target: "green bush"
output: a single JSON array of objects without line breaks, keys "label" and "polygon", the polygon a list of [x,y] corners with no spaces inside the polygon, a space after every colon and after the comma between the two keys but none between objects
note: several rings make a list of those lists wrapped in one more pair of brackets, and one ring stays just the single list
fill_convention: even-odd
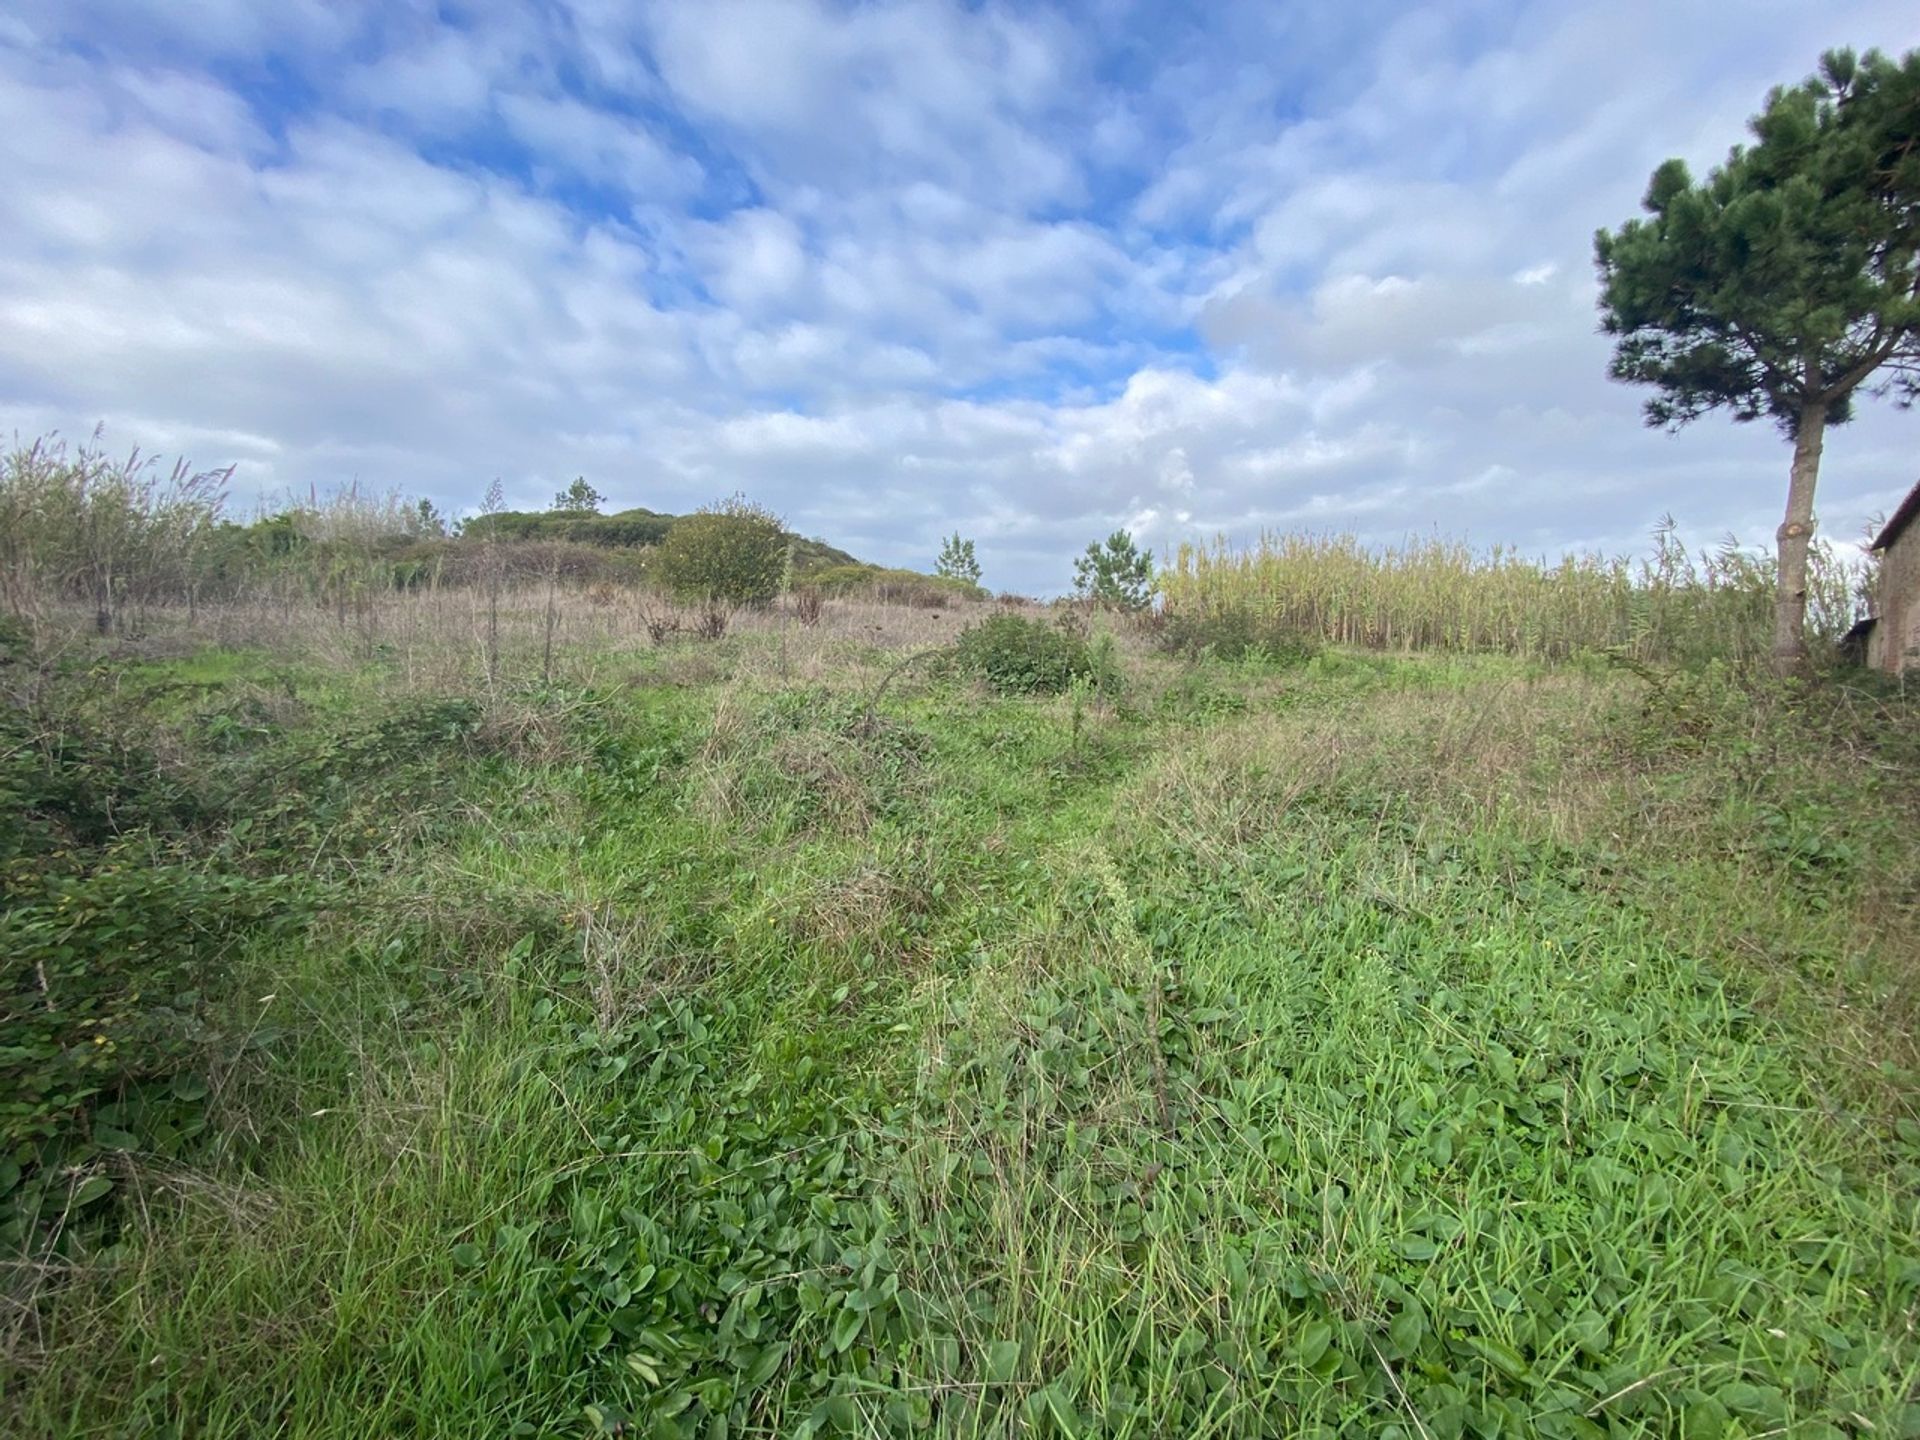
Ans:
[{"label": "green bush", "polygon": [[1067,629],[1014,615],[998,615],[962,632],[956,644],[956,665],[962,672],[976,675],[1001,694],[1057,694],[1065,691],[1078,679],[1105,686],[1114,674],[1110,657],[1105,665],[1084,637]]},{"label": "green bush", "polygon": [[1159,645],[1173,653],[1195,658],[1205,652],[1225,661],[1259,658],[1282,664],[1302,664],[1320,651],[1319,643],[1278,619],[1239,605],[1199,610],[1169,611],[1158,628]]},{"label": "green bush", "polygon": [[789,539],[777,517],[737,496],[677,521],[660,545],[651,565],[652,576],[683,600],[744,605],[765,605],[779,595],[787,574]]},{"label": "green bush", "polygon": [[841,564],[824,567],[795,580],[796,588],[805,587],[831,598],[861,596],[885,603],[937,610],[956,602],[985,600],[987,591],[965,579],[862,564]]}]

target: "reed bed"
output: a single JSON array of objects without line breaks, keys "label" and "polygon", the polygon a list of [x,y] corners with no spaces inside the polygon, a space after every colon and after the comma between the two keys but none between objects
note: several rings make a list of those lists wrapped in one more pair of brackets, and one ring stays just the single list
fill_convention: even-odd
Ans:
[{"label": "reed bed", "polygon": [[[1774,562],[1728,539],[1717,548],[1693,552],[1680,542],[1670,519],[1656,530],[1651,554],[1636,558],[1584,552],[1544,560],[1500,544],[1483,550],[1451,538],[1414,536],[1397,545],[1369,546],[1350,534],[1264,533],[1251,545],[1181,545],[1158,581],[1168,612],[1206,615],[1247,610],[1304,638],[1331,644],[1395,651],[1499,652],[1547,659],[1607,650],[1651,662],[1722,658],[1740,663],[1766,654],[1771,644]],[[1811,560],[1808,619],[1809,638],[1834,642],[1851,626],[1864,578],[1864,565],[1821,541]]]}]

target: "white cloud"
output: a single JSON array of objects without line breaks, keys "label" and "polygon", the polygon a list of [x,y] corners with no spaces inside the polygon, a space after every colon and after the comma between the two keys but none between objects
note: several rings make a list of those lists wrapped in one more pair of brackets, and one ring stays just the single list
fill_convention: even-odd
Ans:
[{"label": "white cloud", "polygon": [[683,199],[698,188],[703,177],[699,163],[672,150],[646,128],[624,116],[596,108],[571,97],[512,93],[497,96],[493,102],[514,135],[534,154],[536,171],[552,171],[619,188],[649,203]]},{"label": "white cloud", "polygon": [[[1767,0],[1730,34],[1719,6],[1660,7],[1661,48],[1639,45],[1655,8],[1470,7],[1416,17],[1373,0],[1347,7],[1223,6],[1192,16],[1117,0],[1079,24],[1024,6],[777,4],[624,6],[480,7],[458,27],[425,6],[218,3],[193,10],[125,0],[26,0],[0,35],[0,425],[32,433],[54,425],[237,465],[238,495],[358,478],[468,505],[497,473],[517,504],[543,504],[559,480],[584,472],[615,502],[676,510],[741,487],[813,532],[878,560],[924,564],[952,528],[978,536],[993,584],[1058,589],[1087,539],[1130,523],[1155,547],[1268,525],[1350,528],[1381,539],[1429,528],[1543,549],[1579,539],[1628,546],[1669,509],[1702,536],[1771,534],[1786,458],[1770,432],[1709,420],[1674,438],[1640,428],[1637,395],[1609,383],[1593,310],[1590,233],[1632,214],[1650,168],[1672,150],[1711,162],[1770,83],[1801,74],[1844,24],[1862,42],[1911,40],[1902,6],[1862,0],[1823,15]],[[1911,483],[1912,417],[1881,409],[1830,439],[1821,508],[1844,535]]]}]

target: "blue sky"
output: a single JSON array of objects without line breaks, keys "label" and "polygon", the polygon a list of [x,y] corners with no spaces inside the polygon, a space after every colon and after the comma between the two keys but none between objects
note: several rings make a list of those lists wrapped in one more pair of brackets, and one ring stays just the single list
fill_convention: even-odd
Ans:
[{"label": "blue sky", "polygon": [[[514,504],[537,508],[577,473],[621,506],[679,511],[739,489],[866,558],[925,567],[947,530],[976,536],[990,584],[1046,593],[1067,583],[1071,553],[1119,525],[1155,546],[1270,527],[1350,530],[1380,541],[1423,530],[1526,547],[1636,549],[1666,511],[1697,539],[1769,539],[1784,497],[1786,449],[1769,430],[1709,419],[1674,437],[1639,426],[1639,395],[1608,383],[1593,307],[1591,232],[1633,214],[1651,168],[1672,153],[1703,166],[1722,155],[1771,84],[1804,76],[1824,47],[1920,45],[1920,13],[1902,3],[1319,3],[841,4],[818,0],[428,4],[393,0],[14,0],[0,34],[0,425],[25,437],[53,429],[236,468],[237,502],[355,481],[470,509],[496,475]],[[1820,508],[1827,534],[1849,539],[1915,481],[1918,417],[1879,406],[1829,439]]]}]

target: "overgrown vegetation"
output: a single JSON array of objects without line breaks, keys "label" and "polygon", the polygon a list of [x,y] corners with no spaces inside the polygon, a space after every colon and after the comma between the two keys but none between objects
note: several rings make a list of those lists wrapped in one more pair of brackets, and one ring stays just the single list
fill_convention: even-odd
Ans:
[{"label": "overgrown vegetation", "polygon": [[[254,649],[7,643],[6,840],[6,1342],[2,1428],[13,1434],[1520,1435],[1903,1434],[1920,1426],[1913,1013],[1920,716],[1895,692],[1773,686],[1714,662],[1683,670],[1325,649],[1285,666],[1226,664],[1224,629],[1171,658],[1130,631],[1001,615],[959,637],[957,675],[917,665],[831,605],[812,629],[752,628],[701,647],[618,628],[567,630],[543,667],[540,611],[504,614],[500,650],[321,647],[303,626]],[[902,609],[916,637],[951,619]]]},{"label": "overgrown vegetation", "polygon": [[1004,695],[1061,694],[1077,682],[1112,686],[1117,678],[1110,648],[1092,645],[1072,612],[1064,612],[1058,621],[1050,623],[1013,614],[995,615],[963,631],[954,648],[954,662],[961,672],[979,677],[993,690]]},{"label": "overgrown vegetation", "polygon": [[[1529,558],[1503,546],[1480,552],[1456,541],[1415,538],[1398,547],[1368,547],[1350,536],[1264,535],[1250,548],[1182,546],[1158,581],[1168,616],[1187,626],[1239,625],[1304,645],[1331,644],[1400,651],[1494,652],[1551,659],[1607,650],[1646,663],[1700,665],[1716,659],[1740,665],[1773,651],[1774,563],[1731,542],[1697,555],[1680,543],[1669,520],[1655,533],[1652,553],[1642,560],[1570,553],[1556,563]],[[1827,660],[1862,606],[1864,574],[1822,541],[1810,549],[1806,633]]]},{"label": "overgrown vegetation", "polygon": [[1297,663],[1312,657],[1319,649],[1319,640],[1293,627],[1285,617],[1239,605],[1230,605],[1210,609],[1172,608],[1162,617],[1157,630],[1158,640],[1167,651],[1193,658],[1208,656],[1222,660],[1262,659],[1282,663]]},{"label": "overgrown vegetation", "polygon": [[[450,527],[431,501],[347,486],[331,494],[293,498],[247,522],[235,521],[226,508],[227,470],[198,472],[182,462],[166,468],[139,453],[115,460],[95,441],[77,448],[51,437],[0,454],[0,608],[16,619],[39,625],[65,604],[88,604],[100,633],[138,630],[152,606],[276,604],[285,615],[316,605],[369,633],[383,596],[446,587],[486,591],[553,582],[677,590],[730,604],[763,604],[784,586],[819,572],[855,567],[898,588],[912,582],[946,600],[979,593],[933,577],[865,568],[845,551],[780,530],[778,521],[738,498],[683,518],[642,509],[599,515],[602,496],[582,477],[558,492],[549,512],[507,511],[496,481],[477,515]],[[671,548],[665,542],[684,524],[687,533]],[[732,537],[716,547],[716,527]]]},{"label": "overgrown vegetation", "polygon": [[195,472],[181,462],[168,471],[136,452],[116,463],[95,443],[73,449],[54,438],[11,450],[0,462],[0,594],[13,618],[36,617],[52,600],[77,599],[91,606],[96,629],[104,635],[116,627],[125,612],[162,600],[192,597],[222,501],[227,471]]},{"label": "overgrown vegetation", "polygon": [[859,564],[823,567],[797,579],[795,590],[809,590],[824,597],[864,598],[885,604],[940,609],[960,602],[984,600],[987,593],[975,583],[955,575],[927,575],[912,571]]}]

